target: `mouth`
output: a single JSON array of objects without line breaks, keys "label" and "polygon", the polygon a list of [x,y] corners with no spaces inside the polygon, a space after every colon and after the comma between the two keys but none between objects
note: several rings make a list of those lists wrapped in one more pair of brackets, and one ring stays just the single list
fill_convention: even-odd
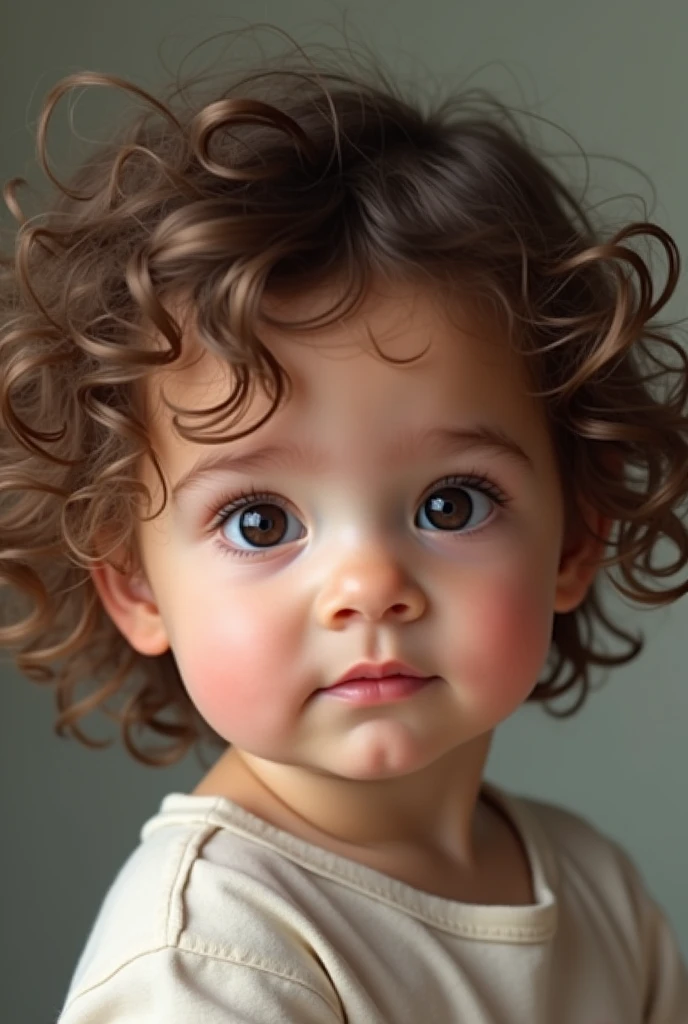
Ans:
[{"label": "mouth", "polygon": [[336,682],[320,691],[324,696],[358,706],[367,706],[384,703],[390,703],[410,698],[426,688],[431,682],[439,680],[438,676],[425,676],[418,669],[399,661],[390,661],[383,663],[359,663],[342,675]]},{"label": "mouth", "polygon": [[360,707],[389,703],[393,703],[411,698],[438,680],[440,677],[412,677],[401,675],[390,675],[378,679],[366,678],[350,679],[319,691],[324,697]]},{"label": "mouth", "polygon": [[335,686],[346,682],[350,680],[369,679],[377,680],[394,676],[402,676],[408,678],[429,678],[416,668],[399,660],[390,660],[383,662],[358,662],[336,680]]}]

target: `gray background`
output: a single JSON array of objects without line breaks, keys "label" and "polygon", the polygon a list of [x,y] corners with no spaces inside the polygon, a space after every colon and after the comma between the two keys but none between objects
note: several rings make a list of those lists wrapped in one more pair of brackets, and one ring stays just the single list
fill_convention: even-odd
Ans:
[{"label": "gray background", "polygon": [[[338,38],[327,26],[342,26],[346,17],[354,35],[379,50],[404,74],[463,77],[479,70],[477,81],[509,100],[530,106],[571,132],[587,150],[615,155],[642,168],[656,185],[655,219],[670,229],[683,249],[688,231],[686,115],[688,3],[668,0],[566,0],[364,0],[336,5],[320,0],[292,0],[288,3],[118,0],[117,5],[97,0],[22,0],[3,12],[0,51],[0,178],[28,173],[33,181],[31,129],[42,95],[61,75],[84,67],[130,75],[149,87],[161,79],[159,46],[171,62],[195,41],[238,24],[237,19],[274,22],[306,40]],[[5,669],[1,723],[3,891],[0,1018],[13,1024],[55,1020],[79,952],[106,888],[165,792],[191,788],[203,771],[192,757],[173,769],[153,770],[132,762],[118,749],[94,753],[52,736],[52,696]],[[685,664],[686,609],[684,603],[662,612],[623,610],[624,622],[641,626],[648,638],[647,648],[636,664],[619,671],[574,720],[554,722],[536,708],[524,708],[499,731],[487,775],[511,789],[557,801],[582,813],[626,845],[674,922],[684,950],[688,954],[688,890],[684,877],[688,840],[684,797],[687,762],[684,739],[688,712]],[[652,192],[640,176],[622,165],[594,161],[600,199],[616,192],[636,192],[651,202]],[[70,153],[63,141],[65,109],[55,134],[55,153]],[[671,309],[676,317],[685,315],[684,288]],[[623,204],[612,209],[621,220]]]}]

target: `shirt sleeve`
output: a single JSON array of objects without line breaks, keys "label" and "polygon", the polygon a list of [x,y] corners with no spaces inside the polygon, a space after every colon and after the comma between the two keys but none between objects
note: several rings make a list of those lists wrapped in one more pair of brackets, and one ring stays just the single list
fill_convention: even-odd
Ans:
[{"label": "shirt sleeve", "polygon": [[78,992],[67,1002],[56,1024],[343,1024],[344,1019],[336,994],[319,991],[290,976],[288,969],[278,972],[261,964],[229,959],[225,951],[193,950],[169,946],[137,956],[95,986]]},{"label": "shirt sleeve", "polygon": [[675,935],[665,916],[658,906],[648,899],[649,905],[646,909],[646,920],[645,939],[647,962],[646,1006],[643,1018],[644,1024],[684,1024],[688,1019],[688,976]]},{"label": "shirt sleeve", "polygon": [[688,1020],[688,972],[675,934],[663,910],[650,895],[638,870],[628,855],[622,850],[618,849],[637,914],[641,947],[644,990],[643,1024],[685,1024]]}]

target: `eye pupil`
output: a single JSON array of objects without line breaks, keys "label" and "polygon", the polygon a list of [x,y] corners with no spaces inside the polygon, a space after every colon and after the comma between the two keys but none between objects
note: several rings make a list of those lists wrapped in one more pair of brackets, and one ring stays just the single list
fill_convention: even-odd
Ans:
[{"label": "eye pupil", "polygon": [[266,504],[252,506],[250,510],[246,510],[240,517],[240,527],[243,538],[251,544],[263,543],[274,544],[281,540],[286,530],[287,521],[284,511],[277,506]]},{"label": "eye pupil", "polygon": [[[447,487],[438,492],[426,501],[425,506],[427,517],[433,525],[440,529],[456,529],[461,527],[470,520],[473,509],[473,504],[467,491],[461,488]],[[441,497],[442,494],[450,494],[451,498]]]}]

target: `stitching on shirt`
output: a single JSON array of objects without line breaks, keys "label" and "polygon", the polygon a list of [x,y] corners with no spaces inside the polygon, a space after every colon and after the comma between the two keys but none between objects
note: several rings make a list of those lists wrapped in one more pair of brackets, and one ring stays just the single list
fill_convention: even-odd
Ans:
[{"label": "stitching on shirt", "polygon": [[[190,870],[199,854],[200,847],[208,839],[208,831],[212,835],[217,830],[208,823],[210,828],[202,832],[195,831],[190,834],[182,849],[177,868],[172,885],[168,888],[168,896],[166,905],[165,934],[169,944],[174,945],[178,942],[185,926],[184,915],[183,892],[188,882]],[[172,921],[175,907],[179,908],[179,921],[174,933],[172,935]],[[190,850],[193,846],[193,852],[190,857]]]},{"label": "stitching on shirt", "polygon": [[[419,905],[420,900],[410,899],[404,887],[395,885],[395,880],[390,878],[385,886],[381,887],[368,883],[361,885],[353,869],[333,871],[326,862],[320,865],[300,856],[298,852],[285,848],[279,848],[280,854],[309,871],[340,885],[346,885],[363,896],[374,898],[395,910],[400,910],[433,927],[437,927],[458,936],[488,939],[492,938],[530,942],[541,942],[554,936],[556,925],[556,916],[552,912],[551,917],[544,925],[508,926],[463,922],[441,913],[433,907],[429,910]],[[276,847],[261,835],[252,835],[237,828],[231,830],[270,851]],[[429,896],[427,902],[433,901],[435,897]]]},{"label": "stitching on shirt", "polygon": [[[232,822],[228,830],[272,851],[277,849],[283,856],[308,870],[337,884],[348,885],[362,895],[375,898],[394,909],[400,909],[429,925],[446,931],[459,937],[534,943],[550,940],[556,930],[556,914],[551,914],[552,919],[541,925],[511,926],[483,924],[476,925],[449,917],[431,904],[430,908],[419,905],[419,900],[411,899],[404,885],[396,885],[394,879],[389,878],[383,888],[368,883],[361,885],[356,864],[348,865],[335,855],[323,850],[321,863],[314,862],[309,856],[304,856],[302,841],[279,830],[237,806],[237,819],[250,818],[252,828],[248,828],[242,823]],[[216,831],[228,828],[223,812],[224,802],[221,798],[215,798],[209,807],[199,814],[199,823]],[[196,833],[197,851],[210,836],[205,829],[201,837]],[[330,866],[337,863],[337,871]],[[431,895],[428,900],[435,901]]]},{"label": "stitching on shirt", "polygon": [[257,968],[268,973],[274,974],[310,988],[311,987],[292,971],[283,967],[279,962],[265,959],[243,951],[236,947],[231,947],[221,943],[210,942],[197,936],[192,935],[182,944],[177,947],[181,950],[210,956],[217,959],[228,960],[238,964]]},{"label": "stitching on shirt", "polygon": [[[304,847],[309,845],[237,807],[239,818],[251,818],[251,828],[232,822],[230,830],[269,849],[279,849],[282,855],[311,871],[336,883],[348,885],[363,895],[370,896],[396,909],[403,908],[406,912],[428,924],[448,931],[458,936],[482,938],[500,938],[519,941],[540,942],[551,938],[555,932],[556,918],[541,925],[511,926],[483,924],[478,925],[457,921],[454,917],[443,914],[433,905],[435,898],[430,896],[430,909],[420,904],[420,899],[409,899],[408,887],[389,877],[383,887],[368,883],[361,884],[357,864],[347,864],[336,855],[323,850],[319,863],[303,853]],[[223,812],[224,800],[218,798],[201,816],[205,824],[214,824],[220,829],[228,827]],[[331,867],[336,864],[336,871]]]},{"label": "stitching on shirt", "polygon": [[124,961],[102,979],[87,988],[77,992],[63,1008],[62,1013],[73,1006],[77,1000],[101,987],[134,962],[143,958],[169,949],[181,954],[186,953],[257,970],[267,974],[271,974],[288,983],[297,985],[318,997],[343,1022],[339,1009],[331,1003],[316,989],[307,983],[283,971],[256,961],[247,961],[228,954],[221,955],[202,950],[178,946],[173,944],[165,944],[153,949],[144,951]]}]

